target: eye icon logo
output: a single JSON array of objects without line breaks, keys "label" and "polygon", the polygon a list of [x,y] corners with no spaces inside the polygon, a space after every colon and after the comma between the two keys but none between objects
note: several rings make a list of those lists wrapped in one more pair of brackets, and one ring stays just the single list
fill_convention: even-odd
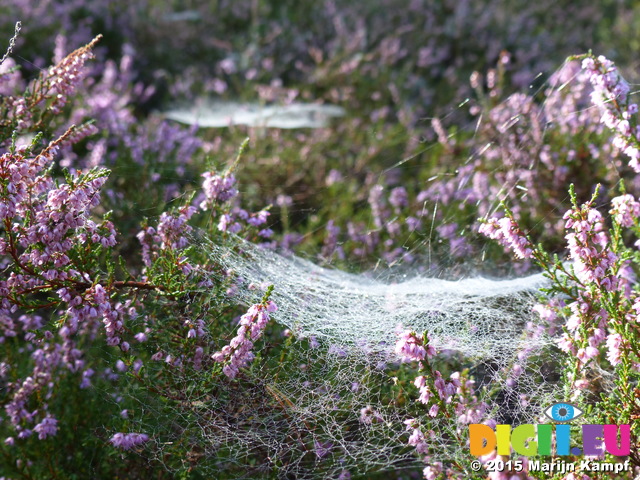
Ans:
[{"label": "eye icon logo", "polygon": [[557,403],[548,407],[544,412],[547,417],[556,422],[568,422],[577,418],[582,415],[583,411],[576,406],[568,403]]}]

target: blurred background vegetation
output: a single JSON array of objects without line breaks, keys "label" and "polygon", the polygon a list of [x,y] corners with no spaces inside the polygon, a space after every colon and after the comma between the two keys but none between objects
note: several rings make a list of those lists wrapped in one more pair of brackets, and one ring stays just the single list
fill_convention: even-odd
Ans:
[{"label": "blurred background vegetation", "polygon": [[[281,240],[288,233],[285,244],[315,255],[323,242],[327,222],[331,219],[345,230],[347,221],[360,221],[369,226],[368,198],[372,185],[383,184],[387,190],[402,184],[414,197],[436,176],[451,175],[473,152],[464,141],[475,128],[474,105],[486,110],[518,91],[541,97],[548,78],[570,55],[591,50],[615,60],[632,79],[637,65],[639,8],[633,1],[530,1],[384,0],[368,2],[232,0],[176,2],[146,0],[138,2],[34,2],[3,1],[0,29],[3,38],[10,38],[16,19],[24,25],[15,50],[16,60],[28,79],[51,62],[56,45],[65,45],[68,52],[102,33],[92,77],[97,83],[104,74],[105,60],[129,61],[123,85],[138,86],[126,100],[140,123],[176,106],[187,108],[203,101],[238,101],[281,104],[294,101],[336,104],[346,109],[345,117],[333,121],[330,128],[285,130],[244,127],[201,129],[197,135],[209,143],[207,156],[220,169],[225,167],[246,135],[252,143],[237,172],[247,207],[257,208],[271,204],[271,226]],[[158,195],[143,195],[133,203],[147,216],[160,214]],[[453,153],[438,143],[432,120],[437,118],[456,144]],[[120,165],[115,173],[130,177],[133,172]],[[374,265],[381,252],[372,252],[375,260],[363,260],[364,267]],[[341,266],[351,268],[359,264],[353,258]],[[470,211],[465,221],[473,221],[478,211]],[[469,79],[476,72],[475,90]],[[425,237],[412,240],[422,245]]]}]

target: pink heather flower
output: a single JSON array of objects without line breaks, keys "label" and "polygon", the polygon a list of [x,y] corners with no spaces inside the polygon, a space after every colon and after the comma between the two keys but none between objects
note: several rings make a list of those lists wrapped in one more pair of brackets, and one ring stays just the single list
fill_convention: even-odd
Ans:
[{"label": "pink heather flower", "polygon": [[351,479],[351,475],[349,471],[347,470],[342,470],[340,474],[337,479],[338,480],[349,480]]},{"label": "pink heather flower", "polygon": [[425,480],[436,480],[443,471],[443,466],[442,462],[432,462],[430,465],[424,468],[423,473]]},{"label": "pink heather flower", "polygon": [[482,419],[488,408],[487,404],[483,402],[479,402],[475,407],[463,408],[466,406],[460,403],[456,409],[456,413],[458,414],[458,423],[465,425],[476,423],[479,423]]},{"label": "pink heather flower", "polygon": [[[172,212],[163,212],[160,217],[158,224],[157,229],[150,226],[145,228],[136,235],[142,246],[142,258],[145,265],[150,266],[153,260],[158,254],[160,250],[169,249],[177,250],[186,248],[189,243],[188,234],[192,231],[192,227],[188,223],[191,217],[197,212],[197,208],[192,206],[183,206]],[[182,257],[181,262],[182,271],[187,275],[193,268]]]},{"label": "pink heather flower", "polygon": [[620,102],[626,105],[630,88],[626,81],[619,75],[614,63],[603,56],[600,56],[596,59],[590,57],[583,60],[582,68],[589,72],[591,82],[594,87],[594,91],[592,95],[592,101],[598,105],[601,106],[614,101]]},{"label": "pink heather flower", "polygon": [[266,303],[266,311],[270,313],[277,311],[277,306],[275,302],[270,300]]},{"label": "pink heather flower", "polygon": [[446,384],[439,371],[436,370],[434,373],[434,385],[438,394],[439,395],[441,399],[445,399],[447,395],[447,388]]},{"label": "pink heather flower", "polygon": [[55,436],[57,432],[57,423],[58,421],[54,418],[48,415],[38,424],[34,427],[34,431],[38,434],[38,438],[41,440],[45,439],[50,436]]},{"label": "pink heather flower", "polygon": [[240,318],[240,326],[237,331],[237,335],[224,347],[219,351],[214,353],[211,357],[215,362],[221,363],[226,362],[223,368],[223,372],[228,378],[233,379],[239,372],[240,368],[244,367],[250,363],[254,357],[252,350],[254,345],[253,341],[257,340],[262,334],[270,318],[269,313],[278,310],[274,301],[267,301],[266,303],[252,305],[244,315]]},{"label": "pink heather flower", "polygon": [[82,373],[82,380],[80,384],[80,388],[82,389],[91,387],[91,383],[90,379],[95,373],[94,369],[89,368]]},{"label": "pink heather flower", "polygon": [[414,384],[419,390],[419,396],[418,401],[424,404],[428,404],[433,395],[429,387],[426,383],[426,380],[424,376],[419,376],[414,380]]},{"label": "pink heather flower", "polygon": [[223,203],[231,199],[237,195],[238,191],[234,188],[236,180],[232,174],[229,174],[221,176],[217,175],[213,172],[206,172],[201,176],[205,179],[202,186],[206,199],[200,203],[200,208],[203,210],[207,210],[217,203]]},{"label": "pink heather flower", "polygon": [[381,228],[385,224],[388,217],[389,213],[385,207],[383,199],[384,187],[380,185],[376,185],[371,188],[369,194],[368,201],[370,205],[375,225],[377,228]]},{"label": "pink heather flower", "polygon": [[567,240],[571,258],[574,259],[574,271],[579,280],[584,284],[595,283],[609,290],[617,289],[619,281],[618,277],[607,273],[608,269],[613,266],[618,258],[616,254],[608,249],[609,238],[605,230],[604,221],[600,212],[591,208],[590,204],[585,204],[579,209],[569,209],[563,217],[565,221],[565,228],[574,230],[565,236]]},{"label": "pink heather flower", "polygon": [[186,206],[178,209],[175,213],[171,214],[166,212],[162,212],[157,229],[157,234],[159,237],[161,249],[165,248],[180,249],[185,248],[189,242],[186,236],[192,229],[187,223],[192,216],[196,213],[196,208],[191,206]]},{"label": "pink heather flower", "polygon": [[230,224],[231,224],[232,220],[231,216],[228,214],[223,214],[222,216],[221,214],[217,227],[221,232],[225,232],[227,231]]},{"label": "pink heather flower", "polygon": [[576,301],[571,303],[569,306],[571,313],[567,321],[566,325],[569,331],[575,332],[584,321],[589,317],[589,313],[591,309],[591,302],[594,300],[588,295],[580,295]]},{"label": "pink heather flower", "polygon": [[563,352],[568,353],[575,354],[575,345],[573,341],[570,336],[564,333],[556,341],[556,343]]},{"label": "pink heather flower", "polygon": [[147,339],[147,335],[143,332],[138,332],[134,337],[138,342],[142,343],[146,341]]},{"label": "pink heather flower", "polygon": [[622,353],[620,349],[622,342],[622,335],[615,333],[617,334],[611,334],[607,337],[606,344],[608,350],[607,357],[610,363],[615,366],[621,363],[621,357]]},{"label": "pink heather flower", "polygon": [[579,360],[583,363],[587,363],[591,359],[597,357],[599,350],[595,347],[590,345],[584,348],[579,348],[576,355]]},{"label": "pink heather flower", "polygon": [[90,50],[100,38],[95,38],[92,42],[87,45],[76,50],[61,60],[57,65],[50,67],[46,75],[43,76],[42,83],[47,86],[46,97],[52,100],[49,106],[53,113],[59,113],[66,103],[67,99],[76,88],[83,78],[85,73],[84,64],[87,60],[93,58],[93,54]]},{"label": "pink heather flower", "polygon": [[333,448],[333,443],[330,441],[324,442],[320,442],[316,441],[314,441],[314,448],[316,455],[319,459],[321,459],[331,453],[331,449]]},{"label": "pink heather flower", "polygon": [[609,213],[613,215],[617,223],[624,227],[629,227],[633,226],[635,221],[640,215],[640,203],[637,202],[632,195],[628,194],[619,196],[612,199],[612,208]]},{"label": "pink heather flower", "polygon": [[418,337],[416,333],[408,330],[400,334],[400,339],[396,342],[395,351],[396,353],[401,356],[403,361],[411,361],[415,360],[420,361],[435,356],[436,353],[434,347],[428,342],[426,349],[423,345],[423,339]]},{"label": "pink heather flower", "polygon": [[501,218],[489,218],[486,222],[481,224],[478,231],[482,234],[494,240],[513,251],[517,258],[524,259],[532,258],[533,247],[518,226],[513,220],[507,217]]},{"label": "pink heather flower", "polygon": [[[430,451],[428,445],[426,442],[425,437],[423,433],[419,427],[413,427],[407,424],[407,430],[412,432],[408,440],[408,444],[415,447],[417,452],[421,454],[426,454]],[[407,422],[405,420],[405,425]]]},{"label": "pink heather flower", "polygon": [[383,418],[372,406],[368,405],[360,410],[360,416],[359,418],[360,422],[366,425],[369,425],[373,423],[378,423],[383,422]]},{"label": "pink heather flower", "polygon": [[396,208],[397,211],[400,211],[403,207],[407,207],[409,203],[408,198],[407,190],[403,187],[396,187],[390,192],[389,199],[389,203]]},{"label": "pink heather flower", "polygon": [[629,104],[629,97],[630,89],[629,85],[619,74],[614,63],[602,56],[597,58],[589,57],[584,60],[582,66],[588,72],[593,89],[591,96],[592,102],[600,108],[603,113],[601,122],[614,132],[613,144],[624,152],[630,159],[629,164],[636,172],[640,172],[640,151],[638,147],[638,134],[631,126],[631,120],[638,110],[637,104]]},{"label": "pink heather flower", "polygon": [[265,223],[266,223],[267,219],[270,214],[271,213],[266,210],[262,210],[258,212],[253,214],[249,217],[246,219],[247,223],[248,223],[253,226],[259,226]]},{"label": "pink heather flower", "polygon": [[157,352],[151,356],[151,360],[156,362],[161,361],[164,359],[164,353],[161,351],[159,351]]},{"label": "pink heather flower", "polygon": [[342,175],[339,171],[335,169],[331,169],[328,174],[325,180],[326,185],[329,187],[343,180],[343,176]]},{"label": "pink heather flower", "polygon": [[119,448],[125,450],[129,450],[137,446],[141,445],[149,440],[149,436],[145,434],[141,433],[115,433],[109,441],[114,447]]},{"label": "pink heather flower", "polygon": [[517,364],[514,364],[512,368],[512,374],[514,377],[518,377],[519,376],[523,373],[523,369],[521,365]]},{"label": "pink heather flower", "polygon": [[558,317],[557,312],[551,305],[545,304],[537,304],[531,309],[538,314],[542,321],[549,325],[554,325]]}]

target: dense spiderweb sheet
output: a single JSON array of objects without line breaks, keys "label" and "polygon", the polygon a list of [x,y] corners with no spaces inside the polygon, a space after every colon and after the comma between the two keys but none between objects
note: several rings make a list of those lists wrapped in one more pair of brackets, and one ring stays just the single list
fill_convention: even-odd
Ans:
[{"label": "dense spiderweb sheet", "polygon": [[[272,319],[292,331],[298,339],[315,337],[317,342],[296,341],[290,346],[291,358],[275,369],[263,367],[258,359],[240,382],[217,378],[213,392],[193,392],[171,411],[168,431],[156,434],[156,460],[163,461],[171,444],[188,440],[199,458],[220,459],[210,475],[218,475],[217,468],[225,470],[225,478],[336,478],[346,469],[355,478],[377,471],[395,472],[405,468],[419,468],[421,464],[414,448],[407,445],[408,434],[403,421],[416,415],[430,434],[429,441],[434,453],[431,460],[452,461],[469,458],[468,446],[452,440],[455,430],[462,427],[453,419],[428,417],[411,398],[412,386],[407,384],[407,403],[398,403],[387,395],[394,380],[387,370],[400,362],[393,352],[398,324],[418,332],[427,331],[445,363],[452,361],[469,368],[477,383],[477,395],[491,406],[489,416],[504,423],[538,423],[542,409],[560,393],[556,387],[558,362],[553,359],[553,339],[545,334],[532,339],[523,334],[526,321],[536,321],[531,311],[538,289],[547,283],[542,274],[509,280],[493,280],[479,277],[453,281],[415,276],[400,282],[324,268],[292,255],[284,256],[239,239],[232,239],[233,247],[217,245],[203,234],[195,242],[212,261],[241,277],[234,300],[248,305],[259,301],[267,284],[276,286],[271,297],[279,306]],[[373,408],[380,421],[364,424],[359,416],[364,408]],[[184,392],[199,381],[184,371]],[[519,363],[523,373],[514,379],[510,372],[512,364]],[[257,343],[257,350],[267,347]]]},{"label": "dense spiderweb sheet", "polygon": [[[357,346],[384,352],[392,350],[400,328],[429,333],[434,346],[439,350],[453,350],[464,356],[479,358],[502,357],[526,347],[533,347],[531,338],[522,338],[525,321],[530,315],[537,291],[549,282],[540,274],[506,280],[495,280],[479,277],[455,281],[417,276],[401,281],[390,282],[373,278],[320,267],[310,262],[292,255],[284,256],[236,238],[239,253],[209,242],[207,246],[216,260],[244,280],[245,287],[250,282],[261,286],[273,284],[275,288],[272,296],[279,308],[275,320],[293,331],[296,335],[306,337],[313,336],[345,348]],[[242,300],[248,303],[255,302],[262,292],[244,288],[238,292]],[[535,340],[539,346],[549,345],[551,338],[543,336]]]}]

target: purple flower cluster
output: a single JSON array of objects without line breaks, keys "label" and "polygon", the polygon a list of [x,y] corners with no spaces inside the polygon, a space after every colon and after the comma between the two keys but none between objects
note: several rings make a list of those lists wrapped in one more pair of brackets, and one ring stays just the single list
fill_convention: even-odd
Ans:
[{"label": "purple flower cluster", "polygon": [[11,233],[6,240],[0,240],[0,253],[11,257],[19,269],[0,282],[4,309],[13,310],[20,302],[9,300],[33,289],[44,288],[57,289],[60,299],[69,304],[67,312],[70,328],[75,331],[78,323],[87,318],[100,315],[96,308],[103,312],[108,299],[97,286],[85,291],[84,296],[73,292],[78,288],[85,289],[93,282],[86,272],[81,272],[72,262],[71,258],[79,248],[97,246],[107,248],[116,245],[115,230],[112,223],[107,220],[97,223],[90,218],[90,211],[100,203],[100,191],[106,180],[107,171],[99,170],[68,176],[68,183],[55,187],[52,179],[44,170],[51,161],[57,146],[55,141],[41,153],[30,159],[18,153],[3,155],[0,159],[0,177],[7,180],[0,194],[0,211],[6,227]]},{"label": "purple flower cluster", "polygon": [[521,259],[527,259],[532,257],[534,247],[521,230],[516,222],[509,216],[501,218],[490,218],[479,227],[479,232],[497,241],[504,246],[512,250],[516,256]]},{"label": "purple flower cluster", "polygon": [[[564,192],[568,179],[583,175],[586,167],[596,179],[603,173],[587,160],[611,157],[609,144],[596,145],[596,139],[603,129],[597,109],[591,108],[590,94],[593,90],[588,74],[581,70],[578,62],[569,62],[550,79],[543,107],[531,96],[519,93],[499,102],[501,93],[495,85],[495,75],[487,75],[488,93],[483,92],[477,75],[472,76],[480,103],[472,106],[472,113],[479,116],[478,128],[473,138],[457,140],[455,136],[445,136],[446,131],[438,133],[439,142],[443,143],[442,166],[455,165],[455,171],[434,182],[421,194],[423,198],[443,205],[435,213],[436,220],[440,220],[436,228],[440,237],[450,243],[452,255],[467,255],[473,250],[468,243],[458,247],[453,243],[459,241],[447,228],[437,229],[449,222],[443,212],[454,210],[474,211],[477,217],[487,218],[495,207],[496,200],[507,202],[513,215],[524,227],[532,218],[538,218],[542,213],[567,208]],[[496,225],[491,220],[479,233],[497,235],[505,246],[516,251],[519,258],[528,258],[533,248],[518,238],[512,238],[510,225]],[[556,242],[563,233],[563,221],[544,219],[542,240],[551,239]],[[462,149],[469,152],[469,159],[463,164],[451,152]],[[556,142],[559,136],[571,136],[572,142]],[[528,268],[528,260],[516,268],[522,270]]]},{"label": "purple flower cluster", "polygon": [[408,442],[409,446],[414,446],[419,454],[429,454],[429,447],[426,441],[425,436],[421,429],[419,424],[416,419],[408,419],[403,422],[406,426],[407,431],[411,432]]},{"label": "purple flower cluster", "polygon": [[395,346],[395,352],[401,357],[403,361],[421,361],[433,357],[436,353],[435,348],[430,344],[428,335],[423,338],[426,338],[426,342],[414,332],[409,330],[406,330],[400,334]]},{"label": "purple flower cluster", "polygon": [[[69,129],[37,153],[37,145],[12,147],[0,156],[0,263],[7,274],[0,280],[0,344],[10,337],[15,339],[7,349],[24,355],[25,363],[3,363],[0,375],[6,386],[6,400],[3,405],[9,425],[15,429],[18,439],[28,438],[35,432],[41,441],[57,434],[60,422],[49,409],[59,384],[69,377],[80,389],[91,388],[93,379],[118,380],[118,374],[108,367],[96,376],[96,357],[86,357],[86,347],[97,339],[128,353],[132,347],[123,337],[131,332],[125,326],[125,320],[137,318],[136,297],[124,298],[117,292],[130,288],[155,289],[142,281],[117,281],[113,274],[111,251],[117,242],[114,224],[107,218],[96,215],[109,172],[105,169],[69,169],[63,178],[56,178],[55,173],[64,162],[59,158],[76,143],[96,133],[96,127],[89,123]],[[44,107],[58,114],[70,92],[79,86],[84,62],[90,57],[92,43],[59,60],[59,64],[33,83],[24,105],[31,114]],[[142,366],[142,360],[136,358],[131,369],[135,374]],[[119,360],[115,367],[121,372],[129,367]],[[16,443],[14,437],[8,437],[6,444]],[[47,313],[42,316],[34,314],[33,310]],[[141,438],[133,437],[132,443],[139,443]],[[16,114],[9,108],[8,115]]]},{"label": "purple flower cluster", "polygon": [[[550,77],[549,82],[550,88],[547,90],[543,110],[546,121],[553,124],[564,135],[576,136],[587,131],[598,133],[602,130],[601,117],[600,113],[592,108],[591,96],[593,88],[590,82],[590,74],[582,68],[579,61],[571,61],[566,63]],[[552,164],[547,165],[552,168]]]},{"label": "purple flower cluster", "polygon": [[[455,397],[453,393],[450,401],[454,403],[454,407],[457,420],[460,425],[464,425],[480,423],[490,408],[485,402],[479,400],[475,394],[475,382],[474,380],[462,375],[458,372],[454,372],[450,377],[450,385],[455,385]],[[446,404],[450,402],[445,399]]]},{"label": "purple flower cluster", "polygon": [[33,104],[37,104],[46,100],[50,102],[48,108],[55,114],[59,113],[66,103],[68,98],[78,86],[84,77],[85,72],[84,67],[85,62],[93,57],[92,49],[102,36],[99,36],[89,43],[61,59],[57,65],[50,67],[48,71],[41,79],[39,84],[40,90],[36,90],[36,97],[33,101]]},{"label": "purple flower cluster", "polygon": [[634,103],[629,103],[630,86],[620,75],[613,62],[602,56],[597,57],[589,56],[583,60],[582,68],[588,72],[594,90],[591,96],[593,103],[599,107],[602,112],[601,122],[614,132],[613,144],[627,155],[630,159],[629,165],[636,171],[640,173],[640,144],[638,140],[640,132],[637,122],[638,105]]},{"label": "purple flower cluster", "polygon": [[[190,206],[184,206],[172,212],[162,212],[156,229],[150,226],[144,228],[136,235],[142,246],[142,257],[143,261],[147,267],[151,266],[153,261],[159,256],[160,252],[167,250],[177,251],[186,248],[190,242],[188,235],[193,229],[189,224],[189,220],[197,211],[196,207]],[[178,261],[181,269],[185,275],[191,271],[192,267],[187,261],[185,257],[180,257]]]},{"label": "purple flower cluster", "polygon": [[248,311],[240,318],[240,326],[237,331],[237,335],[230,341],[229,345],[224,346],[221,350],[212,355],[213,360],[220,363],[224,362],[223,373],[230,379],[235,378],[241,368],[245,367],[253,360],[254,356],[252,350],[254,343],[261,335],[270,319],[269,314],[275,312],[277,308],[276,304],[272,301],[267,301],[266,303],[256,304],[250,307]]},{"label": "purple flower cluster", "polygon": [[20,439],[30,437],[35,429],[41,439],[55,435],[57,431],[55,418],[48,413],[35,427],[30,427],[46,410],[46,405],[41,411],[29,408],[31,397],[39,394],[47,397],[53,386],[54,372],[63,362],[62,349],[60,345],[48,343],[34,351],[31,356],[34,364],[31,374],[24,379],[7,383],[8,391],[13,393],[9,401],[5,405],[5,410]]},{"label": "purple flower cluster", "polygon": [[58,421],[48,414],[40,423],[35,426],[33,430],[37,433],[40,440],[43,440],[50,436],[55,436],[57,432],[58,427],[57,426]]},{"label": "purple flower cluster", "polygon": [[608,335],[606,340],[607,352],[607,358],[611,364],[611,365],[615,366],[621,363],[621,358],[623,354],[621,347],[623,343],[623,339],[621,335],[617,333],[613,333]]},{"label": "purple flower cluster", "polygon": [[[464,257],[472,253],[472,248],[465,237],[459,233],[459,227],[457,223],[453,222],[454,223],[444,223],[435,228],[440,238],[448,241],[450,248],[450,252],[453,257]],[[410,220],[411,217],[407,219]]]},{"label": "purple flower cluster", "polygon": [[[115,231],[112,223],[106,220],[99,224],[89,219],[89,211],[100,203],[100,190],[105,182],[108,172],[104,170],[93,171],[87,174],[71,177],[69,183],[55,188],[52,179],[43,171],[51,161],[58,144],[53,143],[42,153],[32,158],[26,158],[20,153],[7,153],[0,157],[0,178],[7,179],[0,191],[0,217],[13,233],[12,243],[0,240],[0,254],[12,254],[26,272],[37,269],[42,277],[53,283],[73,278],[84,281],[79,272],[69,268],[69,251],[75,246],[74,239],[108,247],[115,246]],[[11,286],[14,290],[21,287],[29,288],[35,286],[28,282],[38,281],[34,278],[16,277]],[[13,218],[20,219],[11,225]],[[18,252],[20,246],[23,252]]]},{"label": "purple flower cluster", "polygon": [[120,433],[120,432],[113,435],[109,441],[114,447],[124,450],[130,450],[145,443],[149,440],[149,435],[142,433]]},{"label": "purple flower cluster", "polygon": [[591,208],[590,202],[580,208],[573,208],[564,213],[565,228],[574,230],[566,235],[570,256],[574,261],[574,271],[579,281],[586,285],[590,283],[595,283],[602,286],[608,290],[615,290],[618,286],[618,277],[609,271],[619,257],[608,248],[609,238],[605,228],[602,216],[598,210]]},{"label": "purple flower cluster", "polygon": [[423,470],[423,476],[425,480],[436,480],[440,476],[443,471],[443,463],[439,461],[430,461],[430,465],[426,466]]},{"label": "purple flower cluster", "polygon": [[202,187],[205,198],[200,204],[200,208],[204,210],[211,208],[214,204],[223,203],[232,199],[238,194],[235,184],[236,180],[233,174],[229,173],[223,176],[217,175],[213,172],[206,172],[201,176],[205,178]]},{"label": "purple flower cluster", "polygon": [[[220,232],[227,232],[235,234],[240,232],[243,228],[241,221],[251,226],[258,227],[266,223],[267,218],[270,214],[268,211],[264,210],[251,214],[242,208],[235,206],[227,213],[221,214],[217,227]],[[259,235],[264,238],[268,238],[272,236],[273,232],[267,228],[259,231]]]},{"label": "purple flower cluster", "polygon": [[618,224],[624,227],[632,227],[640,216],[640,203],[635,200],[633,196],[629,194],[625,194],[614,198],[611,201],[612,207],[609,213],[611,214]]},{"label": "purple flower cluster", "polygon": [[326,260],[331,260],[334,255],[341,259],[345,258],[344,248],[339,243],[339,239],[341,228],[335,224],[334,220],[329,220],[325,228],[326,231],[326,235],[323,241],[323,245],[321,253],[322,258]]},{"label": "purple flower cluster", "polygon": [[[475,382],[458,372],[451,374],[448,383],[442,376],[441,372],[432,368],[429,360],[437,354],[426,333],[421,339],[413,331],[403,331],[396,343],[395,351],[406,361],[418,361],[420,367],[426,374],[415,377],[414,384],[419,392],[417,401],[424,405],[429,406],[428,415],[433,418],[439,415],[456,418],[457,422],[456,431],[458,435],[462,434],[464,425],[480,422],[488,410],[488,405],[484,402],[478,400],[474,393]],[[430,465],[424,472],[425,478],[436,478],[442,470],[442,464],[433,461],[429,455],[429,446],[426,440],[426,436],[433,437],[435,433],[431,431],[426,435],[416,419],[408,419],[403,422],[411,433],[407,443],[415,448],[417,453],[424,456],[423,461]],[[361,412],[361,422],[365,412],[364,408]]]},{"label": "purple flower cluster", "polygon": [[[410,263],[417,257],[407,247],[408,239],[413,235],[421,235],[423,227],[423,218],[429,214],[424,205],[424,198],[419,196],[411,197],[404,186],[390,187],[398,182],[399,178],[393,178],[388,181],[389,191],[385,185],[374,184],[369,187],[368,200],[371,216],[371,222],[349,221],[342,227],[335,220],[329,219],[326,224],[322,250],[319,256],[323,262],[334,258],[343,259],[350,255],[365,261],[371,256],[377,259],[383,258],[389,265],[399,261]],[[462,244],[457,243],[455,247],[451,244],[457,255]],[[338,182],[343,179],[334,175]]]},{"label": "purple flower cluster", "polygon": [[367,405],[367,406],[361,409],[360,414],[359,421],[365,425],[369,425],[383,422],[384,420],[380,413],[374,409],[371,405]]},{"label": "purple flower cluster", "polygon": [[8,97],[24,90],[25,83],[16,67],[16,61],[8,56],[4,61],[0,62],[0,96]]},{"label": "purple flower cluster", "polygon": [[[196,202],[203,211],[211,210],[214,214],[218,212],[218,220],[217,227],[219,231],[235,234],[239,233],[246,225],[257,228],[265,224],[270,213],[266,210],[261,210],[254,213],[250,213],[238,205],[238,190],[235,188],[236,180],[233,174],[227,172],[225,175],[219,175],[212,171],[203,173],[204,180],[202,186],[202,192],[204,199]],[[258,231],[258,236],[265,239],[271,237],[273,233],[271,229],[264,228]],[[236,199],[235,204],[222,210],[221,206],[225,203]]]},{"label": "purple flower cluster", "polygon": [[598,346],[606,339],[606,324],[608,319],[608,315],[605,310],[598,307],[598,303],[589,292],[583,292],[575,301],[569,304],[570,315],[566,323],[567,332],[563,333],[558,342],[559,347],[564,351],[573,355],[582,363],[586,363],[590,360],[598,356],[599,352]]}]

